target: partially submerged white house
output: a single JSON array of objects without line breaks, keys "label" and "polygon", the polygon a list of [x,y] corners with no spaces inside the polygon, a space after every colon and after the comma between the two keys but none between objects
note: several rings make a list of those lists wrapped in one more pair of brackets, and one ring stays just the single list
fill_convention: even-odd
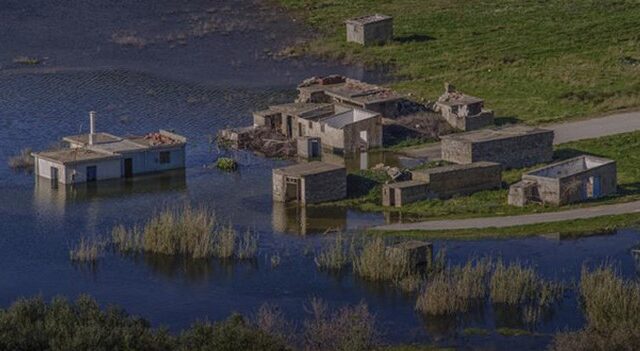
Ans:
[{"label": "partially submerged white house", "polygon": [[72,184],[117,178],[127,178],[141,174],[185,168],[185,154],[186,138],[171,132],[162,130],[141,136],[127,137],[120,137],[105,133],[95,133],[95,113],[91,112],[90,117],[90,133],[66,137],[62,139],[69,144],[69,148],[33,153],[35,160],[35,174],[64,184]]}]

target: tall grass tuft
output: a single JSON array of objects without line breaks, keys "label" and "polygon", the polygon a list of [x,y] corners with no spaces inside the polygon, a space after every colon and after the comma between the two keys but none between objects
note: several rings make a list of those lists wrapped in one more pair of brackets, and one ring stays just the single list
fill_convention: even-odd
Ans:
[{"label": "tall grass tuft", "polygon": [[333,243],[316,255],[314,260],[318,268],[326,270],[331,270],[338,271],[344,268],[348,262],[348,254],[347,249],[345,246],[345,240],[342,234],[338,234]]},{"label": "tall grass tuft", "polygon": [[203,207],[194,208],[188,204],[182,207],[172,209],[168,208],[161,211],[150,219],[142,226],[135,226],[129,229],[117,224],[112,230],[112,242],[117,250],[124,253],[147,252],[168,255],[180,255],[196,259],[215,257],[227,259],[235,256],[240,259],[246,259],[255,257],[258,246],[258,236],[249,230],[241,237],[231,225],[220,225],[217,220],[215,214]]},{"label": "tall grass tuft", "polygon": [[237,248],[237,257],[240,259],[251,259],[255,257],[257,252],[258,246],[258,235],[254,232],[248,229],[243,236],[239,237]]},{"label": "tall grass tuft", "polygon": [[493,303],[497,303],[514,306],[521,305],[529,305],[543,307],[549,306],[556,302],[562,292],[561,285],[546,281],[540,277],[532,267],[527,267],[517,262],[506,266],[500,259],[496,264],[494,272],[490,282],[491,288],[491,299]]},{"label": "tall grass tuft", "polygon": [[95,263],[98,259],[101,253],[102,248],[102,244],[96,239],[88,239],[82,238],[78,244],[75,247],[71,248],[69,253],[71,261],[78,262]]},{"label": "tall grass tuft", "polygon": [[397,282],[414,273],[414,267],[411,267],[410,260],[408,255],[391,255],[387,254],[387,245],[383,238],[377,237],[365,242],[360,252],[354,252],[352,265],[354,273],[363,278],[373,281],[390,281]]},{"label": "tall grass tuft", "polygon": [[463,266],[448,267],[442,271],[430,277],[424,289],[418,297],[416,304],[416,309],[424,313],[434,315],[450,315],[468,311],[474,304],[479,303],[485,299],[487,295],[487,282],[492,264],[490,259],[480,259],[478,260],[471,260]]},{"label": "tall grass tuft", "polygon": [[559,333],[554,338],[551,350],[640,350],[640,287],[640,283],[636,280],[626,280],[622,278],[611,264],[605,264],[591,271],[584,267],[581,275],[580,290],[583,310],[587,321],[585,329],[575,332]]},{"label": "tall grass tuft", "polygon": [[17,171],[22,170],[26,171],[33,170],[34,166],[34,159],[31,155],[33,149],[27,148],[21,150],[19,154],[13,156],[8,159],[8,166],[12,169]]}]

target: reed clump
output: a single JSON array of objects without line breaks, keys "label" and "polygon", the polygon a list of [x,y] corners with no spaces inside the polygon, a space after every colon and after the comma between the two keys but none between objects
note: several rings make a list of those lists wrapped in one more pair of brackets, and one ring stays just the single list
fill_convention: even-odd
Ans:
[{"label": "reed clump", "polygon": [[525,266],[518,262],[507,265],[500,260],[496,264],[490,283],[491,287],[491,299],[493,303],[515,306],[524,305],[543,307],[549,306],[556,302],[563,292],[561,284],[546,281],[538,275],[534,268]]},{"label": "reed clump", "polygon": [[195,208],[189,205],[178,208],[167,208],[158,213],[141,226],[135,226],[129,229],[121,225],[115,226],[112,230],[112,242],[115,248],[121,252],[125,253],[148,252],[167,255],[180,255],[196,259],[215,257],[227,259],[234,257],[241,259],[246,259],[254,257],[257,251],[257,235],[251,232],[246,232],[243,236],[239,236],[236,230],[229,224],[222,225],[218,221],[214,213],[203,207]]},{"label": "reed clump", "polygon": [[314,259],[317,267],[324,270],[329,270],[338,271],[343,269],[349,262],[349,257],[345,243],[345,240],[342,234],[338,234],[335,239],[335,241],[316,255]]},{"label": "reed clump", "polygon": [[424,313],[432,315],[449,315],[468,311],[474,304],[478,304],[486,298],[487,292],[488,279],[492,265],[491,260],[487,259],[482,259],[478,260],[471,260],[463,266],[457,266],[449,267],[429,278],[424,289],[418,297],[416,304],[416,309]]},{"label": "reed clump", "polygon": [[583,309],[587,322],[584,329],[576,332],[559,333],[554,338],[551,350],[635,350],[640,349],[640,291],[640,283],[635,279],[623,279],[613,266],[609,263],[592,270],[583,267],[580,284],[580,295]]},{"label": "reed clump", "polygon": [[31,157],[32,149],[30,148],[23,148],[18,154],[13,156],[8,159],[8,166],[12,169],[18,171],[20,170],[25,171],[29,171],[34,169],[34,159],[32,155]]},{"label": "reed clump", "polygon": [[101,254],[102,248],[102,243],[96,239],[90,239],[82,238],[77,245],[70,249],[69,253],[71,261],[76,262],[95,263],[98,259]]},{"label": "reed clump", "polygon": [[388,281],[397,282],[410,275],[416,273],[415,267],[412,267],[408,255],[396,254],[392,255],[388,254],[387,245],[383,238],[377,237],[365,242],[359,253],[354,251],[352,264],[354,273],[365,279],[373,281]]}]

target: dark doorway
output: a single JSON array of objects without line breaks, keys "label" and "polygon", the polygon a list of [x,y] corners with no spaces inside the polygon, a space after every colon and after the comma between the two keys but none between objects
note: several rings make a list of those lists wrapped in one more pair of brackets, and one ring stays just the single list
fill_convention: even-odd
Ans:
[{"label": "dark doorway", "polygon": [[97,179],[97,167],[95,166],[88,166],[86,169],[86,181],[89,182],[95,182]]},{"label": "dark doorway", "polygon": [[127,178],[131,178],[133,175],[133,162],[132,158],[128,158],[124,159],[124,177]]},{"label": "dark doorway", "polygon": [[291,138],[293,134],[292,127],[292,118],[291,116],[287,116],[287,137]]},{"label": "dark doorway", "polygon": [[58,172],[58,168],[54,167],[51,167],[50,170],[51,179],[51,183],[54,188],[57,188],[58,182],[59,173]]}]

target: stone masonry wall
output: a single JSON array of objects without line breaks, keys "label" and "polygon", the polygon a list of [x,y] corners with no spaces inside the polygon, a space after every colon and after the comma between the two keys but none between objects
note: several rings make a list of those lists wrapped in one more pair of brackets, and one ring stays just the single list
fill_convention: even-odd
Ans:
[{"label": "stone masonry wall", "polygon": [[429,183],[429,192],[434,196],[441,198],[448,198],[455,195],[468,195],[480,191],[500,188],[502,184],[502,177],[501,179],[502,168],[500,164],[489,162],[479,162],[466,165],[457,165],[440,167],[412,172],[412,178],[415,180],[421,180]]},{"label": "stone masonry wall", "polygon": [[343,199],[347,196],[347,178],[346,169],[343,168],[332,171],[309,175],[304,176],[302,183],[302,203],[309,204],[318,203]]},{"label": "stone masonry wall", "polygon": [[521,168],[551,161],[553,156],[553,142],[554,134],[552,130],[545,133],[518,135],[513,137],[472,143],[472,154],[471,158],[472,162],[485,161],[496,162],[502,164],[504,168]]}]

